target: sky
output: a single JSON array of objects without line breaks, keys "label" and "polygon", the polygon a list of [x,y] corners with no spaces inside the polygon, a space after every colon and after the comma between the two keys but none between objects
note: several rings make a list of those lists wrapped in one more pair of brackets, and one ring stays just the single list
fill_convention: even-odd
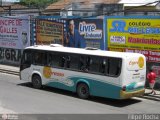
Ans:
[{"label": "sky", "polygon": [[159,1],[157,0],[121,0],[120,3],[148,3],[156,1]]},{"label": "sky", "polygon": [[[149,3],[151,3],[159,0],[122,0],[118,3],[124,3],[125,6],[134,6],[143,5]],[[153,5],[155,5],[154,3]]]},{"label": "sky", "polygon": [[[135,6],[142,5],[153,2],[157,1],[159,0],[120,0],[119,4],[120,3],[124,3],[124,6]],[[1,0],[4,2],[18,2],[21,0]],[[154,4],[152,5],[157,5],[155,4]]]},{"label": "sky", "polygon": [[[156,1],[159,1],[157,0],[121,0],[120,3],[145,3],[143,4],[148,3]],[[1,1],[8,2],[19,2],[21,0],[3,0]]]},{"label": "sky", "polygon": [[1,0],[4,2],[19,2],[21,0]]}]

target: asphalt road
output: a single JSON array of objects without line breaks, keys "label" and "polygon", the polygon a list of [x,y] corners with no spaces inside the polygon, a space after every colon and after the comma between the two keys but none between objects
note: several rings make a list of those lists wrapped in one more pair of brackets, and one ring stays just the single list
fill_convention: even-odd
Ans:
[{"label": "asphalt road", "polygon": [[78,98],[75,93],[70,92],[53,88],[45,87],[44,89],[40,90],[34,89],[30,84],[20,80],[19,81],[19,76],[2,73],[0,73],[0,110],[1,114],[5,112],[19,114],[144,114],[159,113],[160,103],[159,101],[144,99],[146,98],[134,98],[126,100],[118,100],[108,99],[104,98],[92,97],[88,100],[83,100]]}]

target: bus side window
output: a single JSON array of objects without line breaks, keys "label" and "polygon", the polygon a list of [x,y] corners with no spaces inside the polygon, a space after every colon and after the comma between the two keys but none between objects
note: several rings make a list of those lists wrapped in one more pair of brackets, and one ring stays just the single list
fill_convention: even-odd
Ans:
[{"label": "bus side window", "polygon": [[61,56],[60,59],[61,59],[60,62],[60,67],[65,67],[65,56]]},{"label": "bus side window", "polygon": [[106,59],[101,59],[100,66],[100,71],[99,69],[100,73],[101,73],[105,74],[106,70]]},{"label": "bus side window", "polygon": [[121,69],[121,59],[117,58],[109,58],[109,75],[114,76],[120,75],[119,74]]},{"label": "bus side window", "polygon": [[40,62],[41,58],[39,53],[35,53],[34,56],[34,64],[38,65]]},{"label": "bus side window", "polygon": [[60,66],[61,67],[70,68],[70,59],[71,59],[69,55],[63,55],[59,58],[61,59]]},{"label": "bus side window", "polygon": [[66,68],[70,68],[70,65],[71,59],[69,55],[67,56],[66,56],[65,60],[65,64]]},{"label": "bus side window", "polygon": [[52,67],[60,67],[61,65],[61,60],[60,62],[61,58],[60,54],[55,52],[56,53],[52,53],[52,61],[51,59],[52,63]]},{"label": "bus side window", "polygon": [[122,59],[119,59],[119,61],[117,67],[116,75],[119,75],[121,71]]},{"label": "bus side window", "polygon": [[101,57],[98,57],[90,56],[89,65],[89,70],[88,68],[89,72],[98,73],[99,75],[99,71],[100,72],[98,68],[99,68],[100,58]]},{"label": "bus side window", "polygon": [[30,65],[32,62],[32,54],[29,50],[29,52],[25,52],[24,55],[22,62],[22,64],[25,64]]},{"label": "bus side window", "polygon": [[80,59],[79,64],[79,68],[81,71],[88,72],[90,68],[90,64],[92,63],[91,57],[90,56],[86,57],[87,56],[81,56]]},{"label": "bus side window", "polygon": [[32,59],[32,55],[31,54],[27,54],[26,62],[27,64],[31,64]]},{"label": "bus side window", "polygon": [[92,59],[88,56],[86,60],[85,72],[86,70],[87,72],[90,68],[90,64],[92,63]]},{"label": "bus side window", "polygon": [[44,52],[36,52],[34,55],[34,64],[37,65],[46,65],[46,57]]},{"label": "bus side window", "polygon": [[85,65],[85,57],[84,56],[80,56],[79,65],[79,69],[83,71],[84,71],[86,66]]},{"label": "bus side window", "polygon": [[48,55],[47,59],[48,57],[47,62],[47,66],[53,66],[53,59],[52,61],[53,57],[52,59],[52,54],[48,54]]},{"label": "bus side window", "polygon": [[79,69],[78,67],[79,63],[78,65],[79,62],[79,58],[78,55],[74,54],[70,54],[70,57],[69,68],[74,70],[78,70]]}]

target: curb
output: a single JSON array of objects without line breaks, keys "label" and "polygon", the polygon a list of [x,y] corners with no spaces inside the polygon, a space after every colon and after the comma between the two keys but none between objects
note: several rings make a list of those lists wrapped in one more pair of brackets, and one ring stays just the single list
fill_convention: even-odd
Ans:
[{"label": "curb", "polygon": [[19,75],[19,72],[14,70],[11,70],[0,68],[0,72],[9,74],[18,75]]}]

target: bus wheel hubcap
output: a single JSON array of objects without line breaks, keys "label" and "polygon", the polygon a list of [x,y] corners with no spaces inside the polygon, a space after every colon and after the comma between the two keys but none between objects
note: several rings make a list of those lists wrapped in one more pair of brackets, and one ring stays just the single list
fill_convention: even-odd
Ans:
[{"label": "bus wheel hubcap", "polygon": [[82,86],[81,92],[82,94],[86,94],[87,92],[85,88],[83,87]]}]

